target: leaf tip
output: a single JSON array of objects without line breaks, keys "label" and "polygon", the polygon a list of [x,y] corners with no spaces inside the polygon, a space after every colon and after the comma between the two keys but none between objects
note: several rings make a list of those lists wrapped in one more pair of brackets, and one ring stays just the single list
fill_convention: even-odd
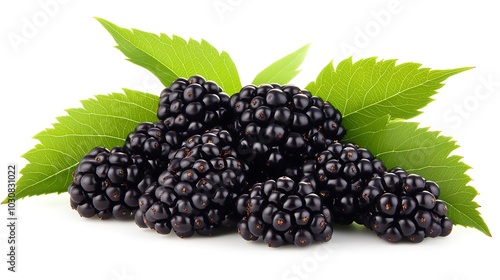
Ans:
[{"label": "leaf tip", "polygon": [[100,23],[104,25],[105,23],[109,23],[109,21],[107,21],[107,20],[97,16],[92,17]]},{"label": "leaf tip", "polygon": [[116,29],[120,29],[120,27],[108,20],[104,19],[100,17],[95,16],[94,19],[96,19],[108,32],[112,33],[112,30]]},{"label": "leaf tip", "polygon": [[483,226],[484,227],[478,228],[480,227],[474,227],[484,234],[489,237],[493,237],[491,232],[487,225],[486,224],[485,222]]},{"label": "leaf tip", "polygon": [[457,72],[455,73],[459,73],[474,69],[477,67],[475,66],[465,66],[467,67],[462,67],[454,69]]},{"label": "leaf tip", "polygon": [[312,44],[310,41],[309,43],[308,43],[301,47],[301,49],[304,49],[302,50],[307,51],[310,47]]}]

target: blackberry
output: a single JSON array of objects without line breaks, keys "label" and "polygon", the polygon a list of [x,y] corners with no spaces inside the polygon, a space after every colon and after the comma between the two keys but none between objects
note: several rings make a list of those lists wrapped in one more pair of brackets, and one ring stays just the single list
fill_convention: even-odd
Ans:
[{"label": "blackberry", "polygon": [[158,118],[162,121],[168,130],[172,130],[178,132],[184,139],[192,135],[202,133],[205,131],[218,126],[223,126],[231,119],[229,107],[229,97],[215,82],[207,81],[202,76],[193,76],[188,79],[182,78],[176,79],[169,87],[164,89],[161,93],[157,113]]},{"label": "blackberry", "polygon": [[299,246],[306,246],[315,241],[320,242],[325,242],[330,240],[332,236],[331,212],[314,191],[314,183],[308,182],[296,182],[290,178],[284,176],[276,179],[254,184],[250,192],[239,196],[237,203],[237,211],[245,217],[238,223],[238,231],[243,239],[255,241],[261,236],[270,247],[278,247],[283,245],[292,244]]},{"label": "blackberry", "polygon": [[240,92],[231,96],[230,105],[235,118],[229,125],[229,129],[235,136],[239,145],[237,150],[241,158],[247,162],[256,175],[262,181],[285,175],[299,180],[301,173],[299,169],[305,159],[319,151],[323,150],[332,140],[339,140],[345,135],[345,130],[341,125],[341,113],[329,103],[316,96],[312,96],[310,92],[291,85],[264,84],[260,86],[249,85],[242,88]]},{"label": "blackberry", "polygon": [[436,183],[427,180],[421,176],[416,174],[409,174],[404,170],[400,168],[395,168],[380,176],[376,176],[369,181],[367,187],[361,194],[360,199],[367,207],[364,216],[364,222],[365,226],[374,231],[383,239],[390,242],[398,242],[402,240],[406,240],[413,243],[419,243],[426,237],[446,236],[450,234],[453,226],[451,220],[446,216],[447,212],[447,207],[445,203],[438,199],[440,191],[439,187]]},{"label": "blackberry", "polygon": [[138,200],[140,196],[145,190],[155,179],[154,173],[148,160],[139,155],[132,155],[120,147],[116,147],[110,150],[102,147],[96,147],[81,159],[73,174],[73,182],[69,185],[68,190],[70,197],[70,203],[73,209],[77,210],[82,217],[90,218],[96,215],[101,219],[107,219],[113,217],[117,219],[124,219],[130,217],[133,212],[138,208]]},{"label": "blackberry", "polygon": [[139,209],[134,216],[138,227],[148,227],[154,229],[159,233],[166,234],[173,230],[179,237],[191,237],[195,232],[201,235],[214,235],[218,229],[236,226],[236,216],[234,204],[235,197],[247,187],[247,166],[234,157],[235,153],[232,147],[233,141],[230,134],[223,130],[212,130],[203,134],[196,134],[185,140],[165,171],[160,174],[158,180],[150,185],[139,200]]},{"label": "blackberry", "polygon": [[303,173],[308,177],[316,178],[317,184],[317,192],[322,199],[324,204],[331,207],[333,219],[333,223],[346,224],[350,224],[354,221],[362,223],[361,215],[363,206],[360,203],[359,198],[360,194],[365,188],[369,180],[376,175],[382,175],[386,170],[384,164],[379,160],[374,158],[371,152],[366,149],[357,146],[351,143],[345,143],[335,142],[327,146],[325,150],[316,154],[316,159],[308,160],[303,167]]},{"label": "blackberry", "polygon": [[168,163],[173,157],[177,150],[179,149],[182,142],[182,136],[176,131],[172,130],[168,130],[166,125],[161,120],[153,123],[149,122],[143,122],[137,125],[134,131],[128,134],[124,146],[130,153],[143,155],[150,163],[154,170],[159,173],[163,171]]}]

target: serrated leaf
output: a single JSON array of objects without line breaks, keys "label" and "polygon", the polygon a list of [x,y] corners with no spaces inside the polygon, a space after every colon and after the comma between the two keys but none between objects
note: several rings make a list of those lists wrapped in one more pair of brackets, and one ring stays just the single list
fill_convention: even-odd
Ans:
[{"label": "serrated leaf", "polygon": [[358,133],[349,133],[344,140],[353,142],[371,151],[375,156],[383,161],[389,169],[398,166],[405,169],[410,173],[418,174],[439,184],[441,188],[441,194],[439,198],[446,202],[449,208],[448,217],[456,224],[475,228],[487,235],[492,235],[477,209],[479,205],[473,200],[478,193],[470,184],[471,178],[465,173],[471,168],[462,161],[462,157],[450,154],[459,146],[450,137],[442,136],[438,131],[431,131],[427,128],[419,128],[417,123],[400,121],[389,121],[389,116],[383,116],[365,127]]},{"label": "serrated leaf", "polygon": [[471,69],[471,67],[460,68],[445,70],[432,70],[428,68],[421,68],[421,64],[410,62],[396,65],[396,59],[377,61],[376,57],[359,60],[353,64],[352,57],[341,61],[335,69],[331,62],[322,70],[315,81],[310,83],[306,88],[313,93],[329,101],[342,112],[346,125],[353,127],[364,124],[388,113],[392,118],[409,119],[421,113],[421,109],[433,100],[432,96],[444,85],[443,81],[456,74]]},{"label": "serrated leaf", "polygon": [[470,184],[471,178],[465,173],[471,168],[461,161],[462,157],[450,154],[459,146],[449,137],[441,136],[438,132],[430,131],[426,128],[418,128],[418,124],[401,121],[417,116],[422,108],[432,101],[432,95],[443,86],[443,81],[456,74],[472,68],[468,67],[445,70],[432,70],[415,63],[405,63],[396,65],[396,60],[377,61],[375,57],[360,60],[354,63],[351,58],[340,62],[336,70],[330,62],[321,72],[315,81],[310,83],[306,89],[332,103],[343,115],[343,124],[347,131],[345,141],[353,142],[370,150],[390,168],[399,166],[410,172],[419,174],[438,183],[442,192],[440,198],[448,204],[450,217],[454,223],[475,228],[486,234],[491,235],[487,226],[477,210],[479,206],[473,199],[478,193]]},{"label": "serrated leaf", "polygon": [[83,108],[75,108],[66,110],[68,115],[58,117],[53,127],[40,132],[33,138],[41,142],[22,156],[30,162],[20,171],[21,176],[17,182],[16,191],[16,199],[36,195],[66,192],[72,178],[72,172],[82,157],[96,146],[103,146],[109,148],[116,146],[122,146],[129,132],[133,131],[138,123],[148,121],[157,121],[156,110],[158,103],[158,96],[133,90],[124,89],[124,93],[115,93],[107,95],[97,95],[93,98],[81,101]]},{"label": "serrated leaf", "polygon": [[180,37],[174,35],[171,37],[162,33],[159,35],[135,29],[131,29],[122,28],[106,20],[100,18],[96,18],[107,30],[118,44],[117,48],[132,62],[145,68],[157,77],[165,86],[169,86],[176,78],[181,77],[187,78],[196,74],[202,75],[205,79],[215,81],[223,90],[229,94],[237,93],[241,88],[241,84],[237,69],[234,63],[227,52],[220,52],[205,40],[198,41],[191,39],[187,41]]},{"label": "serrated leaf", "polygon": [[258,74],[257,74],[252,83],[252,84],[259,85],[269,83],[288,84],[300,71],[298,69],[303,62],[307,54],[310,44],[307,44],[295,51],[278,60],[267,67]]}]

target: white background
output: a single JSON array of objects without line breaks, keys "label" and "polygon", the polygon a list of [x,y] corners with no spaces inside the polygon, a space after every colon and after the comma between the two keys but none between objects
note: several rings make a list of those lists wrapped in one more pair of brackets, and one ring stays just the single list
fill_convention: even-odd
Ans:
[{"label": "white background", "polygon": [[65,108],[79,107],[79,101],[101,93],[120,92],[123,87],[159,93],[163,87],[151,74],[125,60],[123,54],[114,48],[115,42],[93,17],[98,16],[125,27],[207,40],[219,49],[228,51],[238,67],[243,84],[250,83],[255,75],[269,63],[307,43],[312,44],[301,73],[294,81],[299,86],[306,86],[330,60],[337,62],[351,55],[356,59],[374,56],[384,59],[398,58],[400,62],[418,62],[435,70],[475,65],[474,69],[448,79],[434,101],[417,120],[454,138],[461,147],[457,151],[471,167],[472,184],[481,193],[475,200],[482,206],[480,210],[493,235],[489,238],[476,230],[457,226],[448,238],[426,239],[422,244],[388,244],[364,229],[336,228],[332,242],[301,249],[291,247],[272,249],[259,242],[245,242],[236,234],[208,238],[196,237],[182,240],[173,235],[165,236],[137,228],[133,222],[102,221],[83,219],[70,209],[67,194],[33,197],[18,201],[18,273],[7,272],[7,248],[6,205],[0,205],[0,279],[33,279],[41,276],[56,279],[104,279],[108,280],[161,279],[252,279],[267,277],[275,279],[333,279],[337,278],[457,280],[498,277],[499,242],[497,236],[500,230],[498,221],[499,205],[498,167],[498,113],[500,85],[498,25],[500,21],[494,1],[259,1],[231,0],[167,1],[31,1],[2,1],[0,5],[1,148],[0,197],[6,196],[6,167],[8,163],[17,163],[21,169],[27,162],[20,157],[37,143],[30,137],[52,124]]}]

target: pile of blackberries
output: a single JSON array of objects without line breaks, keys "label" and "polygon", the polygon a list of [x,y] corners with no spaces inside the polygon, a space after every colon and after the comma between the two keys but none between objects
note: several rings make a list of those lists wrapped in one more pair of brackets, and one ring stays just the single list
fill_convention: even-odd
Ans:
[{"label": "pile of blackberries", "polygon": [[202,76],[193,76],[188,79],[179,78],[161,92],[157,114],[158,121],[140,123],[127,137],[122,147],[96,147],[83,157],[73,174],[73,180],[68,189],[71,205],[83,217],[134,219],[139,227],[152,229],[161,234],[173,232],[180,237],[189,237],[194,234],[213,235],[221,231],[236,230],[246,240],[258,240],[260,236],[271,247],[286,245],[306,246],[314,242],[326,242],[332,238],[334,224],[363,224],[386,241],[397,242],[404,240],[415,243],[420,242],[426,237],[446,236],[451,232],[453,224],[447,216],[447,205],[439,199],[440,190],[437,184],[399,168],[389,170],[366,149],[341,141],[346,132],[341,124],[342,114],[332,105],[307,91],[291,85],[266,84],[258,86],[250,85],[243,87],[240,92],[229,96],[215,82],[207,81]]}]

